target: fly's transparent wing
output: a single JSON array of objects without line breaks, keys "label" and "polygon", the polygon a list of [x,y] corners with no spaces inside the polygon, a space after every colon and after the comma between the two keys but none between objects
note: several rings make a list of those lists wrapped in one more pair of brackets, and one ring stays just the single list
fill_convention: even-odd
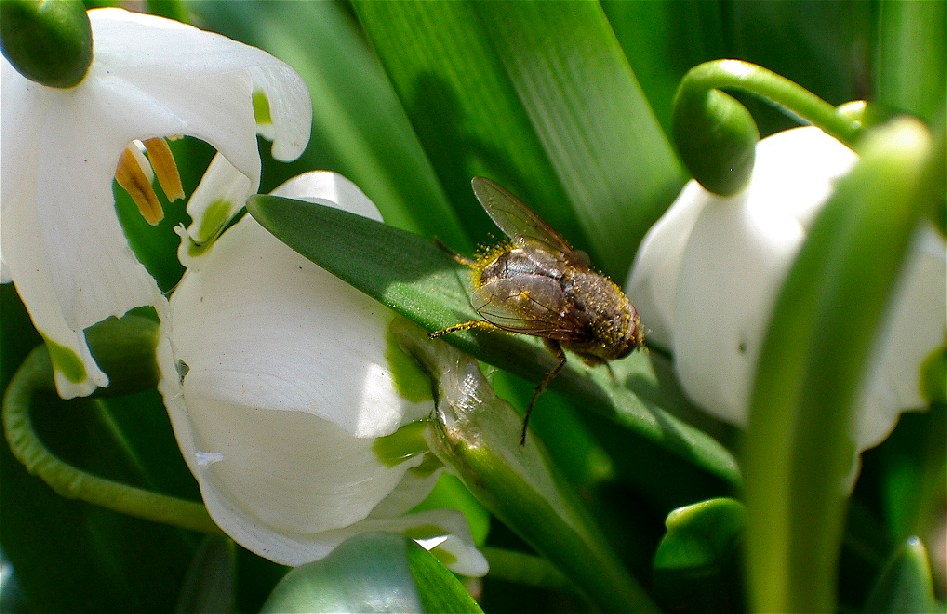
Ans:
[{"label": "fly's transparent wing", "polygon": [[484,209],[499,228],[519,247],[526,247],[531,242],[537,242],[545,246],[552,252],[560,252],[572,255],[572,248],[559,233],[552,228],[516,197],[503,187],[484,177],[474,177],[471,182],[474,193]]},{"label": "fly's transparent wing", "polygon": [[473,292],[472,301],[473,306],[484,319],[502,329],[514,333],[524,333],[568,343],[582,339],[582,328],[566,313],[561,310],[561,288],[555,280],[538,276],[525,276],[525,279],[496,279],[478,288]]}]

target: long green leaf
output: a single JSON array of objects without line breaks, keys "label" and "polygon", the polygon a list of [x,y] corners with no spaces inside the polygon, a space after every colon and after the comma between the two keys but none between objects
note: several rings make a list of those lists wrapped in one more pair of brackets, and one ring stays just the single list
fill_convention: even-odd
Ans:
[{"label": "long green leaf", "polygon": [[[294,250],[431,332],[479,316],[471,307],[463,278],[467,275],[431,241],[344,211],[307,202],[259,195],[249,200],[247,206],[254,218]],[[735,483],[740,479],[732,456],[715,440],[664,411],[656,375],[648,352],[639,352],[613,365],[614,376],[604,369],[590,369],[576,360],[570,360],[552,385],[587,409],[612,417],[639,436],[655,442],[727,482]],[[556,362],[537,340],[523,335],[459,333],[444,338],[467,353],[538,382]]]},{"label": "long green leaf", "polygon": [[622,278],[645,231],[670,202],[683,181],[679,166],[598,3],[390,3],[356,2],[357,12],[403,103],[447,191],[468,226],[491,230],[470,196],[468,186],[471,175],[484,174],[509,187],[607,271]]}]

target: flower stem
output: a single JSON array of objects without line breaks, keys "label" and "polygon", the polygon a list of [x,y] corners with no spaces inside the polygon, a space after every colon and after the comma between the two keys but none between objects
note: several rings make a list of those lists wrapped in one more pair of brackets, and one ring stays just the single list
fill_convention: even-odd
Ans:
[{"label": "flower stem", "polygon": [[810,122],[848,146],[853,147],[861,131],[861,123],[794,82],[760,66],[737,60],[726,59],[709,62],[693,67],[684,78],[681,87],[696,95],[699,91],[722,90],[736,90],[756,95],[782,107],[792,114]]},{"label": "flower stem", "polygon": [[645,589],[630,576],[593,520],[589,511],[549,460],[541,441],[528,432],[525,445],[519,445],[521,418],[507,402],[499,398],[484,378],[475,359],[440,341],[432,340],[416,325],[405,322],[394,330],[402,348],[422,364],[434,380],[436,401],[435,428],[431,429],[430,448],[465,484],[481,503],[554,565],[593,603],[606,612],[641,612],[658,610]]},{"label": "flower stem", "polygon": [[65,463],[45,446],[34,429],[29,415],[34,392],[54,389],[52,364],[45,346],[39,346],[30,353],[14,375],[3,398],[2,417],[4,434],[13,454],[31,473],[44,481],[57,493],[65,497],[77,499],[132,516],[204,533],[220,533],[220,530],[210,517],[203,505],[95,476]]},{"label": "flower stem", "polygon": [[683,78],[676,93],[673,112],[673,134],[681,158],[696,181],[711,192],[724,196],[731,196],[743,190],[749,182],[755,161],[755,150],[760,135],[755,122],[746,107],[723,90],[751,93],[782,107],[792,114],[810,122],[852,148],[862,130],[861,115],[848,106],[836,108],[795,83],[759,66],[737,60],[718,60],[695,66]]},{"label": "flower stem", "polygon": [[490,569],[489,574],[491,578],[497,579],[526,586],[549,588],[563,591],[574,592],[575,588],[548,560],[537,556],[499,547],[484,547],[480,550],[489,563]]}]

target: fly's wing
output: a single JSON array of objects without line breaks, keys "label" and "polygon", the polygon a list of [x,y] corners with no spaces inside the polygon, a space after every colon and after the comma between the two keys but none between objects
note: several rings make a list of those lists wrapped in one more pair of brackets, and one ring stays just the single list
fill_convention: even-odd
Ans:
[{"label": "fly's wing", "polygon": [[567,254],[573,254],[572,248],[561,235],[547,224],[535,213],[506,189],[489,179],[482,177],[474,177],[471,182],[474,193],[484,209],[500,229],[519,247],[526,247],[531,242],[538,242],[554,253],[561,252]]},{"label": "fly's wing", "polygon": [[582,328],[562,311],[562,291],[558,281],[542,276],[522,276],[516,279],[494,279],[474,290],[471,300],[473,306],[484,319],[502,329],[514,333],[524,333],[568,343],[582,339]]}]

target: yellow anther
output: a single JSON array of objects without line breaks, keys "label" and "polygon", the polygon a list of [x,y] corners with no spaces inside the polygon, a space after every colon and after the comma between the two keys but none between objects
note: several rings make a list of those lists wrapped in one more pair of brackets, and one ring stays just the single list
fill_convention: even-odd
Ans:
[{"label": "yellow anther", "polygon": [[143,141],[152,168],[162,189],[169,201],[184,199],[185,195],[181,182],[180,176],[174,160],[173,155],[165,138],[156,137]]},{"label": "yellow anther", "polygon": [[115,177],[119,185],[128,192],[146,221],[151,225],[157,225],[163,218],[163,212],[150,180],[136,157],[136,152],[132,150],[133,144],[122,152],[116,172]]}]

